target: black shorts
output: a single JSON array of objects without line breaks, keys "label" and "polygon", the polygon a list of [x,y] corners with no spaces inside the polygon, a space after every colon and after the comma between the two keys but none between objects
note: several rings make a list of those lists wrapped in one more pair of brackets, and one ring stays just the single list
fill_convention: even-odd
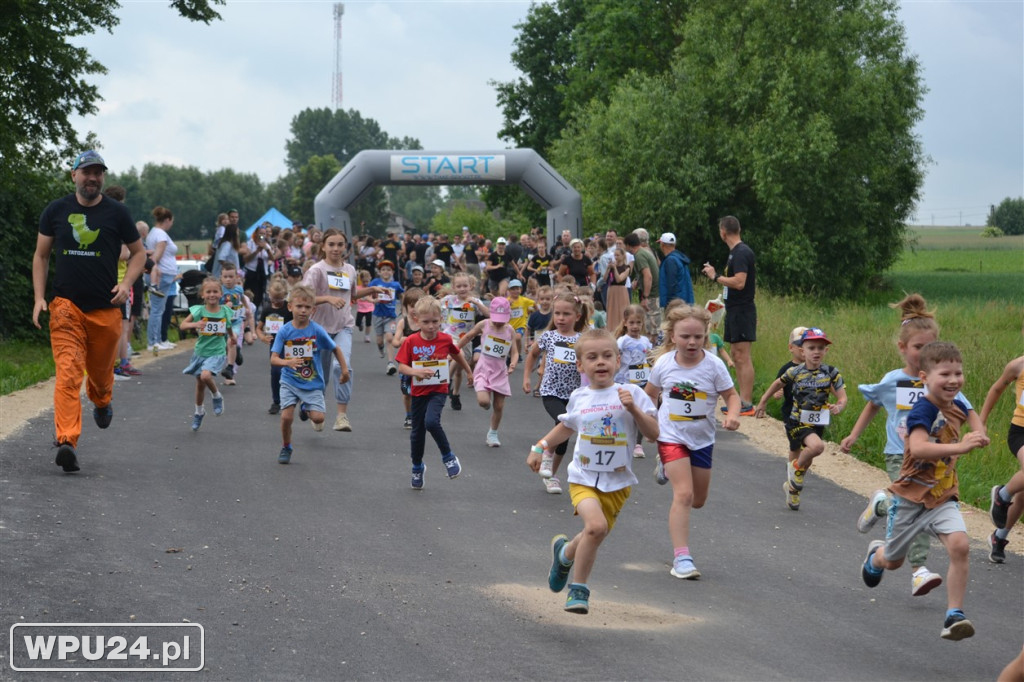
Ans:
[{"label": "black shorts", "polygon": [[813,433],[822,438],[824,432],[825,426],[812,426],[800,423],[787,419],[784,422],[789,445],[791,451],[800,451],[804,446],[804,441],[806,437]]},{"label": "black shorts", "polygon": [[143,292],[143,286],[142,276],[140,275],[132,286],[131,309],[131,315],[135,317],[141,317],[143,310],[144,299]]},{"label": "black shorts", "polygon": [[726,308],[724,333],[723,338],[727,343],[748,342],[756,341],[757,314],[755,305],[742,305],[734,308]]},{"label": "black shorts", "polygon": [[1012,456],[1017,457],[1024,445],[1024,427],[1019,426],[1011,423],[1007,435],[1007,443]]}]

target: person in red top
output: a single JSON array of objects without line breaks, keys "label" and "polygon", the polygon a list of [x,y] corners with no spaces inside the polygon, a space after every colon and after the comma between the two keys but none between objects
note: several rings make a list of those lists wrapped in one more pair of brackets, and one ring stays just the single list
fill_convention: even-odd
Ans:
[{"label": "person in red top", "polygon": [[408,336],[402,344],[396,356],[401,374],[412,377],[411,394],[411,409],[412,429],[410,435],[412,466],[412,490],[423,490],[425,468],[423,461],[426,432],[430,433],[439,447],[448,477],[455,478],[461,473],[461,464],[452,451],[440,421],[440,417],[448,394],[449,376],[449,357],[465,370],[468,385],[473,386],[472,369],[451,336],[439,331],[441,316],[440,303],[432,297],[424,297],[417,302],[414,310],[420,326],[419,331]]}]

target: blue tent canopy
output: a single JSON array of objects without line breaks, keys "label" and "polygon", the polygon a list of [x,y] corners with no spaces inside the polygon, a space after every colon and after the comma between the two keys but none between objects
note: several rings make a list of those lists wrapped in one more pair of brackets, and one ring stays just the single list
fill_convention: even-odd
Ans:
[{"label": "blue tent canopy", "polygon": [[275,207],[271,207],[267,212],[253,223],[245,232],[247,239],[251,238],[252,234],[257,227],[265,222],[268,222],[283,229],[290,229],[292,226],[292,220],[288,218]]}]

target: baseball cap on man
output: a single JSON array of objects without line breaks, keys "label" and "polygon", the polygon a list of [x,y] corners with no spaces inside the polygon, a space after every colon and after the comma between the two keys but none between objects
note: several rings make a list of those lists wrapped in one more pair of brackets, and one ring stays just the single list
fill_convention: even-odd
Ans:
[{"label": "baseball cap on man", "polygon": [[91,149],[80,154],[77,158],[73,166],[72,171],[91,166],[100,165],[105,171],[107,168],[105,162],[98,152]]},{"label": "baseball cap on man", "polygon": [[828,344],[832,343],[827,337],[824,331],[819,328],[812,328],[807,329],[801,334],[799,342],[797,345],[802,346],[807,340],[820,340]]},{"label": "baseball cap on man", "polygon": [[511,307],[509,301],[503,297],[496,297],[491,301],[489,311],[491,320],[500,323],[505,323],[509,322],[511,315]]},{"label": "baseball cap on man", "polygon": [[659,241],[664,244],[669,244],[673,245],[676,244],[676,236],[672,233],[666,232],[661,235]]},{"label": "baseball cap on man", "polygon": [[499,237],[496,242],[496,244],[506,244],[507,242],[506,238],[502,237]]}]

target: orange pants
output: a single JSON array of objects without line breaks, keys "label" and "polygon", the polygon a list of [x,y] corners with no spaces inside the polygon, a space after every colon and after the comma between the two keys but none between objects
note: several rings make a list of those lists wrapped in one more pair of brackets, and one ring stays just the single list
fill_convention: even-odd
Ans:
[{"label": "orange pants", "polygon": [[113,372],[121,331],[121,313],[119,308],[98,309],[85,313],[69,300],[57,297],[48,304],[51,345],[56,368],[56,383],[54,391],[54,417],[57,443],[68,443],[75,447],[81,433],[82,411],[80,392],[83,376],[87,376],[87,395],[94,405],[105,408],[112,400]]}]

